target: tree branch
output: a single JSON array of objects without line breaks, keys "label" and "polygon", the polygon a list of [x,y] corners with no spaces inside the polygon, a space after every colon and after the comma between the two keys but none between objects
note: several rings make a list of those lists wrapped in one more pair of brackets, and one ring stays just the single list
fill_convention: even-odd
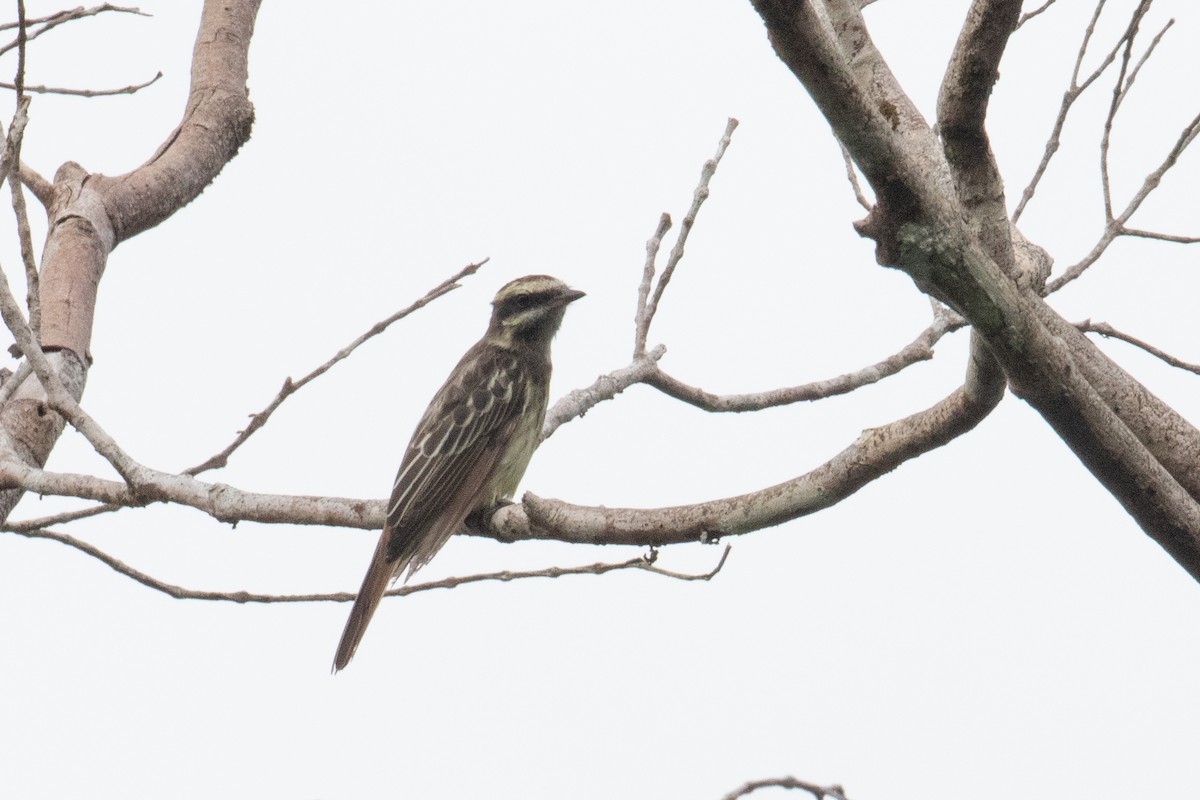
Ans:
[{"label": "tree branch", "polygon": [[[272,594],[251,592],[242,590],[225,592],[190,589],[158,579],[131,566],[87,542],[64,533],[45,529],[11,531],[27,538],[51,540],[73,548],[105,564],[118,573],[154,590],[174,598],[241,603],[262,603],[353,602],[358,594],[349,592],[292,594]],[[657,551],[621,562],[602,562],[572,567],[550,567],[538,570],[503,571],[448,578],[397,587],[386,591],[384,597],[404,596],[434,589],[451,589],[468,584],[491,581],[507,582],[532,578],[557,578],[575,575],[601,575],[620,570],[639,570],[682,581],[708,581],[717,575],[724,566],[731,548],[727,545],[717,565],[707,573],[693,574],[675,572],[656,566]]]},{"label": "tree branch", "polygon": [[297,381],[287,378],[278,394],[263,410],[250,415],[250,422],[224,449],[197,465],[184,470],[182,474],[194,476],[212,469],[225,467],[230,456],[267,423],[271,416],[287,398],[346,358],[356,349],[370,339],[382,333],[394,323],[404,318],[460,286],[459,281],[477,272],[489,260],[485,258],[481,261],[469,264],[430,290],[422,297],[405,308],[378,322],[324,363]]},{"label": "tree branch", "polygon": [[847,800],[844,789],[839,785],[822,786],[788,776],[786,777],[750,781],[724,796],[723,800],[737,800],[763,788],[795,789],[808,792],[817,800]]},{"label": "tree branch", "polygon": [[671,397],[710,412],[738,412],[755,411],[800,402],[807,402],[848,393],[896,374],[914,364],[934,358],[933,347],[943,336],[964,326],[965,321],[949,312],[937,315],[934,322],[905,347],[877,363],[833,378],[796,386],[745,394],[717,395],[684,383],[666,373],[657,367],[645,377],[644,382]]}]

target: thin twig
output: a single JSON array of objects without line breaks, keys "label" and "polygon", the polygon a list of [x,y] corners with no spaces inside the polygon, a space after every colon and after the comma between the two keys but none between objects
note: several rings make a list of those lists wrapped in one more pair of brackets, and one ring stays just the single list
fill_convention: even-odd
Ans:
[{"label": "thin twig", "polygon": [[460,287],[458,281],[474,273],[490,260],[486,259],[469,264],[430,290],[422,297],[405,308],[380,321],[339,351],[327,361],[297,381],[287,378],[276,397],[261,411],[250,415],[250,423],[221,451],[199,464],[184,470],[181,474],[195,476],[212,469],[225,467],[231,454],[239,448],[256,432],[264,426],[271,416],[287,398],[346,358],[362,344],[383,332],[394,323],[404,318],[451,291]]},{"label": "thin twig", "polygon": [[932,324],[902,349],[875,364],[831,378],[797,386],[779,388],[755,393],[717,395],[687,384],[658,369],[644,379],[647,384],[676,399],[710,412],[739,412],[756,411],[801,402],[809,402],[848,393],[896,374],[914,364],[933,358],[933,346],[945,335],[965,326],[965,321],[957,315],[939,314]]},{"label": "thin twig", "polygon": [[862,190],[853,161],[852,157],[848,149],[838,139],[838,145],[840,149],[846,169],[847,178],[851,186],[856,200],[863,208],[869,212],[873,210],[874,206],[865,196]]},{"label": "thin twig", "polygon": [[[102,562],[115,571],[149,588],[177,599],[187,599],[247,603],[352,602],[357,594],[349,592],[295,594],[278,595],[244,591],[222,592],[191,589],[160,580],[131,566],[87,542],[64,533],[45,529],[10,531],[27,538],[48,539],[71,547]],[[463,585],[488,581],[507,582],[530,578],[556,578],[573,575],[601,575],[620,570],[635,569],[683,581],[710,580],[722,570],[731,548],[727,545],[717,565],[706,573],[694,574],[679,573],[656,566],[657,551],[652,549],[649,554],[620,562],[602,562],[572,567],[551,567],[538,570],[502,571],[449,578],[393,588],[385,593],[385,597],[402,596],[435,589],[451,589]]]},{"label": "thin twig", "polygon": [[1027,22],[1031,19],[1036,17],[1044,12],[1056,2],[1056,0],[1047,0],[1043,5],[1029,12],[1024,13],[1020,18],[1015,26],[1014,31],[1019,29]]},{"label": "thin twig", "polygon": [[26,55],[26,46],[28,39],[28,34],[24,0],[17,0],[18,18],[18,34],[16,40],[16,44],[18,51],[18,62],[14,85],[19,103],[23,97],[24,91]]},{"label": "thin twig", "polygon": [[681,261],[689,234],[700,208],[709,195],[709,184],[731,140],[732,135],[739,123],[735,118],[729,118],[716,152],[713,158],[706,161],[702,169],[700,182],[694,192],[692,204],[682,221],[673,247],[668,257],[667,264],[659,276],[654,288],[645,304],[643,317],[647,331],[656,313],[658,305],[677,265]]},{"label": "thin twig", "polygon": [[1093,72],[1080,84],[1079,77],[1086,51],[1095,32],[1096,26],[1105,4],[1105,0],[1099,0],[1084,34],[1082,42],[1078,50],[1068,89],[1064,93],[1056,119],[1046,143],[1042,158],[1014,211],[1011,218],[1014,223],[1018,221],[1028,203],[1032,198],[1053,157],[1060,147],[1062,130],[1069,112],[1075,102],[1100,76],[1113,62],[1125,40],[1125,35],[1121,37]]},{"label": "thin twig", "polygon": [[635,338],[633,356],[635,360],[644,355],[651,318],[647,314],[647,304],[652,286],[655,272],[655,262],[664,236],[672,225],[670,214],[664,212],[660,217],[655,232],[646,244],[646,259],[644,265],[642,279],[639,285],[635,318]]},{"label": "thin twig", "polygon": [[1181,243],[1193,243],[1190,237],[1161,234],[1150,235],[1145,231],[1131,232],[1124,226],[1146,199],[1161,183],[1162,179],[1200,133],[1200,114],[1197,114],[1182,130],[1172,147],[1158,167],[1146,176],[1142,186],[1119,215],[1107,225],[1099,240],[1089,253],[1078,262],[1070,267],[1060,276],[1046,285],[1046,295],[1055,292],[1079,277],[1101,257],[1111,243],[1120,235],[1133,235],[1145,238],[1154,238]]},{"label": "thin twig", "polygon": [[14,83],[16,90],[19,113],[14,116],[7,141],[8,152],[11,153],[10,168],[8,176],[19,241],[19,248],[26,277],[29,324],[34,333],[40,337],[41,310],[40,305],[40,278],[33,250],[32,238],[22,184],[19,178],[20,168],[20,157],[29,102],[24,93],[26,61],[27,27],[24,0],[18,0],[18,63]]},{"label": "thin twig", "polygon": [[82,509],[26,520],[4,522],[0,530],[11,532],[23,532],[44,529],[54,525],[58,525],[117,511],[127,508],[127,506],[108,504],[101,504]]},{"label": "thin twig", "polygon": [[1086,320],[1075,325],[1080,331],[1094,333],[1105,337],[1118,339],[1139,348],[1153,356],[1174,367],[1200,375],[1200,364],[1183,361],[1148,343],[1116,329],[1106,322],[1100,322],[1094,323],[1090,320]]},{"label": "thin twig", "polygon": [[808,792],[817,800],[824,800],[828,798],[832,800],[846,800],[845,791],[840,785],[821,786],[817,784],[799,780],[791,776],[761,780],[748,782],[732,792],[724,796],[723,800],[737,800],[754,792],[759,789],[768,788],[794,789]]},{"label": "thin twig", "polygon": [[1191,244],[1200,243],[1200,236],[1188,236],[1162,233],[1126,227],[1121,229],[1121,235],[1183,244]]},{"label": "thin twig", "polygon": [[1143,17],[1149,10],[1152,0],[1141,0],[1133,13],[1130,24],[1127,30],[1122,49],[1120,65],[1112,92],[1112,97],[1102,130],[1100,146],[1100,170],[1104,208],[1106,222],[1111,222],[1113,218],[1111,194],[1111,185],[1108,164],[1111,137],[1114,120],[1126,93],[1126,79],[1132,57],[1133,47]]},{"label": "thin twig", "polygon": [[[58,12],[44,17],[27,19],[13,23],[6,23],[0,24],[0,30],[9,30],[14,28],[42,26],[27,34],[26,41],[30,41],[59,26],[68,22],[99,14],[108,11],[132,14],[149,17],[150,15],[136,8],[120,7],[109,4],[89,8],[79,8]],[[16,40],[0,47],[0,56],[20,45]]]},{"label": "thin twig", "polygon": [[[160,70],[154,78],[139,84],[129,85],[121,88],[100,90],[86,89],[74,89],[59,87],[50,87],[42,85],[27,85],[23,87],[24,91],[33,93],[88,97],[110,96],[124,94],[133,94],[155,83],[164,76]],[[0,88],[11,89],[17,89],[17,85],[0,81]]]}]

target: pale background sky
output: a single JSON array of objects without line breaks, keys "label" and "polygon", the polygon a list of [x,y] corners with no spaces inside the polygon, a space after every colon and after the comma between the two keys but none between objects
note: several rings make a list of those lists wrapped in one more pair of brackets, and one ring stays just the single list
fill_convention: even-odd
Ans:
[{"label": "pale background sky", "polygon": [[[0,796],[15,798],[717,798],[747,780],[786,774],[845,786],[850,798],[1195,797],[1200,790],[1200,587],[1136,527],[1030,408],[1011,396],[974,432],[909,464],[822,514],[737,539],[725,571],[710,583],[683,583],[639,573],[470,586],[384,602],[352,667],[334,679],[328,669],[347,605],[246,606],[170,600],[57,543],[0,534]],[[459,354],[482,333],[495,288],[522,273],[549,272],[586,291],[556,341],[555,397],[628,362],[644,243],[664,209],[680,219],[729,115],[741,122],[649,340],[668,345],[667,370],[712,391],[750,391],[826,378],[876,361],[907,343],[929,322],[928,304],[903,274],[876,266],[827,124],[769,47],[761,22],[745,0],[657,0],[609,4],[428,2],[382,4],[265,3],[250,57],[254,136],[204,195],[169,221],[116,249],[101,287],[85,406],[138,460],[160,469],[182,469],[218,450],[280,387],[471,260],[493,259],[468,285],[391,330],[291,400],[216,479],[250,490],[382,498],[415,421]],[[922,409],[957,387],[965,365],[965,331],[940,343],[935,360],[845,398],[747,415],[710,416],[638,386],[559,431],[535,457],[522,488],[584,504],[659,506],[748,492],[810,470],[869,428]],[[30,49],[30,83],[111,88],[166,74],[137,96],[89,100],[35,97],[24,159],[48,176],[66,159],[114,175],[141,164],[180,120],[200,3],[143,3],[153,19],[107,15],[50,33]],[[217,523],[197,512],[154,507],[76,524],[67,529],[157,577],[194,588],[290,592],[356,590],[377,537],[365,531]],[[1131,241],[1053,300],[1068,318],[1104,320],[1195,361],[1199,250]],[[1064,1],[1013,38],[993,102],[989,128],[1014,200],[1037,164],[1090,8]],[[1132,192],[1196,111],[1198,11],[1186,0],[1159,0],[1147,29],[1179,15],[1113,135],[1118,203]],[[1096,147],[1108,83],[1083,106],[1021,227],[1066,266],[1086,252],[1101,230]],[[967,3],[884,0],[866,10],[876,42],[927,117]],[[631,558],[636,550],[454,540],[420,577]],[[1145,227],[1196,235],[1200,160],[1191,152],[1134,221]],[[1200,419],[1199,382],[1116,342],[1104,348],[1192,420]],[[112,474],[78,435],[66,433],[48,468]],[[696,545],[664,550],[664,566],[702,571],[717,561],[718,549]],[[78,501],[24,499],[14,520],[79,506]],[[1122,0],[1096,35],[1103,48],[1113,41],[1132,2]],[[18,251],[6,245],[0,263],[16,279]]]}]

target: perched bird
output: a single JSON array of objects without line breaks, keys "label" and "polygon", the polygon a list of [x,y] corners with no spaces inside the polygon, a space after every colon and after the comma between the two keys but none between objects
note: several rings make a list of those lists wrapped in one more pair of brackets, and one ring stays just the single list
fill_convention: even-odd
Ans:
[{"label": "perched bird", "polygon": [[429,404],[407,447],[392,489],[383,531],[337,648],[333,669],[335,673],[349,663],[389,583],[407,568],[406,580],[429,561],[472,513],[490,511],[512,496],[538,443],[547,407],[551,370],[550,343],[562,322],[567,305],[585,295],[552,276],[532,275],[513,280],[496,293],[490,324],[483,338],[468,350]]}]

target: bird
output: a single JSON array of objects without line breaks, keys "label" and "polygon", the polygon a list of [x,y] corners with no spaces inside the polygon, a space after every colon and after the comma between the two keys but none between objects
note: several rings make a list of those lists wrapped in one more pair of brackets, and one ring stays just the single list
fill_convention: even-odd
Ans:
[{"label": "bird", "polygon": [[483,337],[467,351],[428,405],[409,441],[392,487],[383,530],[339,642],[333,665],[334,675],[349,664],[388,585],[406,569],[405,581],[429,561],[470,516],[491,511],[510,501],[539,441],[547,407],[551,366],[550,345],[562,322],[568,305],[586,294],[549,275],[528,275],[506,283],[494,297],[489,325]]}]

